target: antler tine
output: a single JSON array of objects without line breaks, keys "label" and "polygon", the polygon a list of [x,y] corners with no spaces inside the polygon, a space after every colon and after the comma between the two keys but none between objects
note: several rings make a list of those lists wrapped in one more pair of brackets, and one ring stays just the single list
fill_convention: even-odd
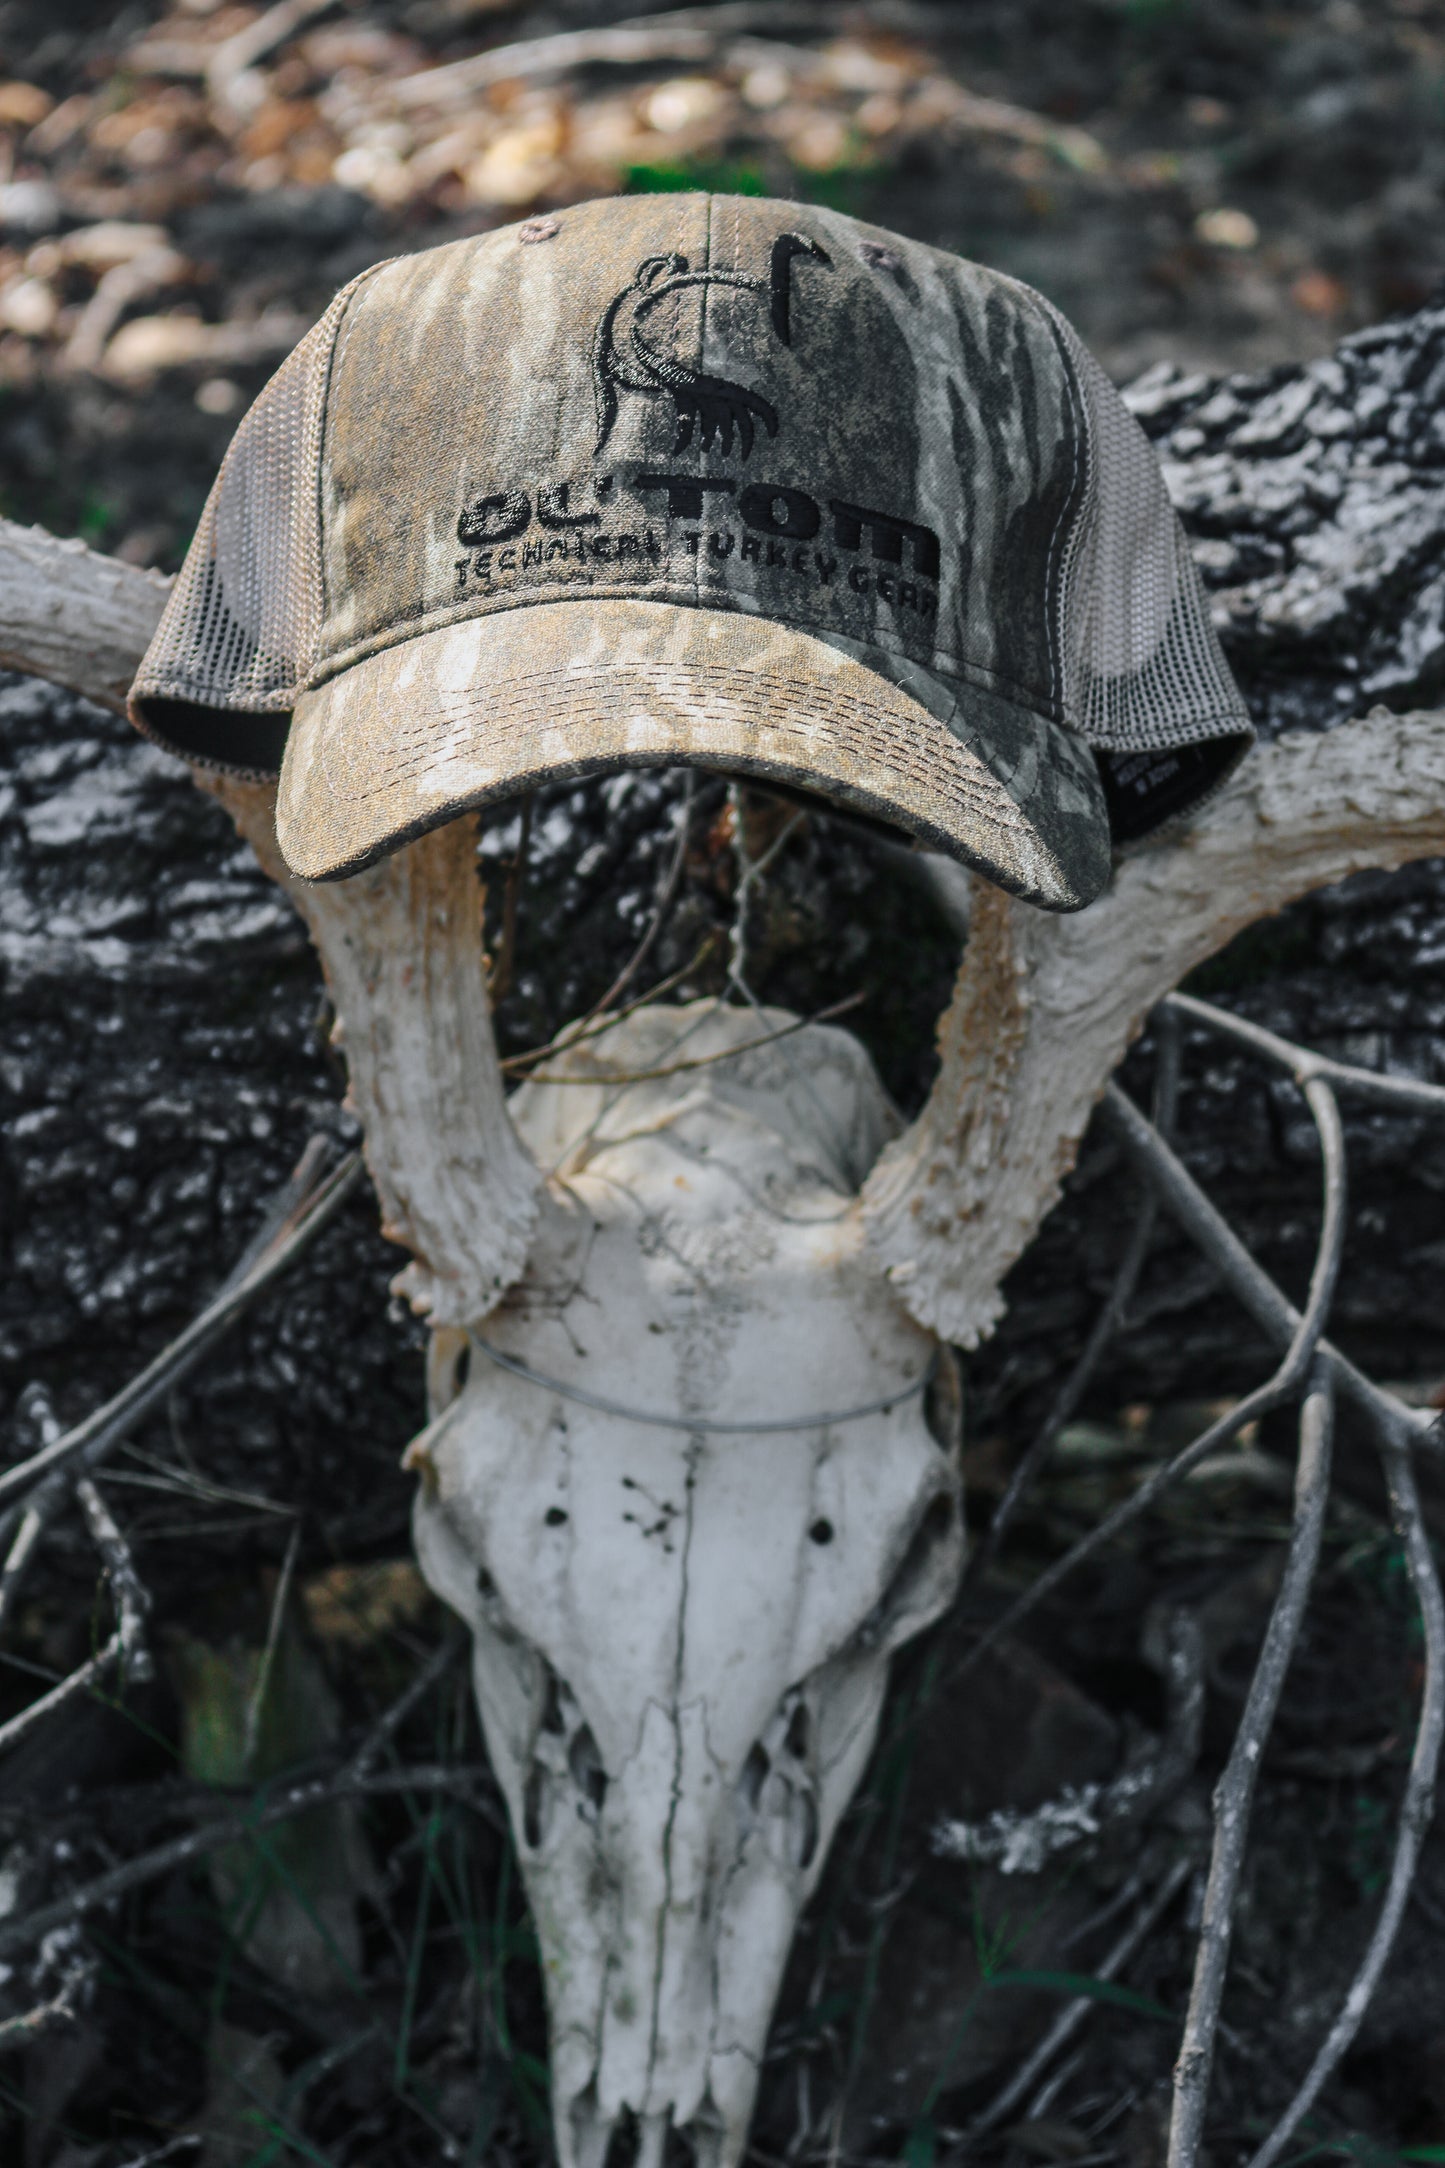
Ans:
[{"label": "antler tine", "polygon": [[197,780],[224,803],[268,872],[286,889],[307,924],[327,977],[348,1062],[350,1102],[363,1124],[366,1158],[381,1202],[384,1233],[414,1255],[392,1286],[435,1325],[461,1325],[484,1316],[522,1274],[536,1227],[543,1178],[511,1124],[496,1052],[485,975],[476,862],[477,817],[455,819],[350,880],[309,884],[290,873],[275,842],[273,785],[246,784],[196,771]]},{"label": "antler tine", "polygon": [[1000,1284],[1059,1195],[1095,1101],[1155,1002],[1242,928],[1307,892],[1368,866],[1391,867],[1445,850],[1445,735],[1440,714],[1375,711],[1322,736],[1295,734],[1259,749],[1191,831],[1126,860],[1107,895],[1078,915],[1057,919],[980,885],[955,995],[940,1025],[941,1069],[930,1099],[910,1129],[880,1156],[860,1200],[875,1252],[910,1312],[949,1341],[970,1348],[991,1331],[1003,1311]]}]

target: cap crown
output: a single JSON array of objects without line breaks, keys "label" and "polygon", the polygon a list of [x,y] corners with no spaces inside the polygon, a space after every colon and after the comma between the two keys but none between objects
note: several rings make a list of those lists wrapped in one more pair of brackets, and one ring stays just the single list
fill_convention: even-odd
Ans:
[{"label": "cap crown", "polygon": [[607,200],[381,265],[351,285],[281,370],[240,427],[136,695],[277,720],[263,751],[264,727],[241,719],[213,756],[260,769],[278,764],[284,715],[299,694],[380,649],[463,617],[560,599],[630,597],[772,617],[848,646],[931,708],[930,678],[999,695],[1119,753],[1192,743],[1250,727],[1209,626],[1195,573],[1147,440],[1053,307],[1019,282],[816,206],[684,194]]}]

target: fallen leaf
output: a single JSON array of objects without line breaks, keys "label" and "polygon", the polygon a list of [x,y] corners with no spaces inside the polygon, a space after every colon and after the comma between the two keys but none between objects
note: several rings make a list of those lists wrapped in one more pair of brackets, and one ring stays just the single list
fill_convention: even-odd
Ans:
[{"label": "fallen leaf", "polygon": [[729,103],[728,93],[717,83],[706,77],[672,79],[660,85],[647,96],[643,103],[643,115],[650,127],[661,133],[678,133],[708,121],[720,113]]},{"label": "fallen leaf", "polygon": [[560,115],[552,113],[501,133],[482,155],[468,166],[464,178],[467,192],[474,202],[521,209],[537,200],[557,178],[557,158],[563,146],[564,132]]},{"label": "fallen leaf", "polygon": [[793,163],[805,170],[822,173],[832,171],[848,163],[852,142],[852,133],[847,123],[835,114],[821,113],[807,118],[786,131],[786,146]]},{"label": "fallen leaf", "polygon": [[315,124],[319,115],[316,103],[309,99],[270,99],[251,119],[238,140],[237,151],[248,158],[259,158],[285,148],[299,132]]},{"label": "fallen leaf", "polygon": [[365,1647],[402,1626],[417,1625],[432,1603],[431,1595],[414,1562],[406,1558],[354,1564],[338,1564],[312,1577],[301,1586],[301,1599],[312,1634],[325,1647]]},{"label": "fallen leaf", "polygon": [[54,101],[42,88],[20,80],[0,81],[0,125],[34,128],[53,111]]},{"label": "fallen leaf", "polygon": [[0,325],[27,338],[38,339],[46,337],[54,328],[58,314],[58,302],[51,288],[41,279],[31,276],[23,276],[7,283],[0,291]]},{"label": "fallen leaf", "polygon": [[1291,299],[1302,312],[1321,319],[1342,315],[1349,305],[1349,291],[1340,280],[1318,268],[1300,274],[1292,283],[1290,289]]},{"label": "fallen leaf", "polygon": [[1233,251],[1246,251],[1257,246],[1260,236],[1256,221],[1246,212],[1238,208],[1222,206],[1202,212],[1195,220],[1195,234],[1208,246]]}]

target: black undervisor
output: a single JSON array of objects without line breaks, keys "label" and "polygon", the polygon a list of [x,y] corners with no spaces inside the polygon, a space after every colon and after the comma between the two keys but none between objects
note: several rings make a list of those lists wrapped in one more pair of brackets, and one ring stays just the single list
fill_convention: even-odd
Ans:
[{"label": "black undervisor", "polygon": [[249,712],[216,708],[190,702],[150,696],[131,702],[131,714],[143,730],[164,748],[204,766],[278,776],[291,721],[290,712]]},{"label": "black undervisor", "polygon": [[1124,845],[1150,834],[1176,816],[1196,807],[1224,778],[1252,743],[1250,736],[1243,734],[1180,746],[1124,752],[1095,749],[1114,845]]}]

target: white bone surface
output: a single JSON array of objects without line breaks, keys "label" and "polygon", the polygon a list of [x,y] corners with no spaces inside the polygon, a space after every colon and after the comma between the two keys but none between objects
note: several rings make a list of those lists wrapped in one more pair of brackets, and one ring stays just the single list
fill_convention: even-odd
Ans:
[{"label": "white bone surface", "polygon": [[[473,1629],[475,1683],[493,1761],[506,1792],[541,1940],[552,2020],[555,2121],[565,2168],[599,2168],[623,2111],[636,2115],[644,2155],[658,2151],[669,2124],[688,2130],[703,2164],[730,2164],[742,2150],[773,2002],[797,1918],[873,1741],[891,1652],[949,1601],[963,1553],[953,1446],[935,1441],[919,1385],[935,1364],[936,1346],[881,1284],[851,1207],[853,1185],[893,1124],[867,1057],[845,1033],[816,1027],[724,1062],[623,1086],[604,1078],[736,1049],[793,1020],[703,1004],[646,1010],[548,1065],[574,1081],[527,1085],[511,1104],[520,1135],[559,1180],[563,1205],[528,1276],[486,1324],[485,1339],[556,1383],[679,1420],[674,1429],[604,1413],[494,1366],[473,1336],[438,1334],[433,1369],[435,1419],[408,1455],[421,1477],[415,1533],[423,1572]],[[893,1408],[833,1424],[739,1436],[693,1431],[694,1421],[776,1422],[871,1403],[897,1390]]]}]

